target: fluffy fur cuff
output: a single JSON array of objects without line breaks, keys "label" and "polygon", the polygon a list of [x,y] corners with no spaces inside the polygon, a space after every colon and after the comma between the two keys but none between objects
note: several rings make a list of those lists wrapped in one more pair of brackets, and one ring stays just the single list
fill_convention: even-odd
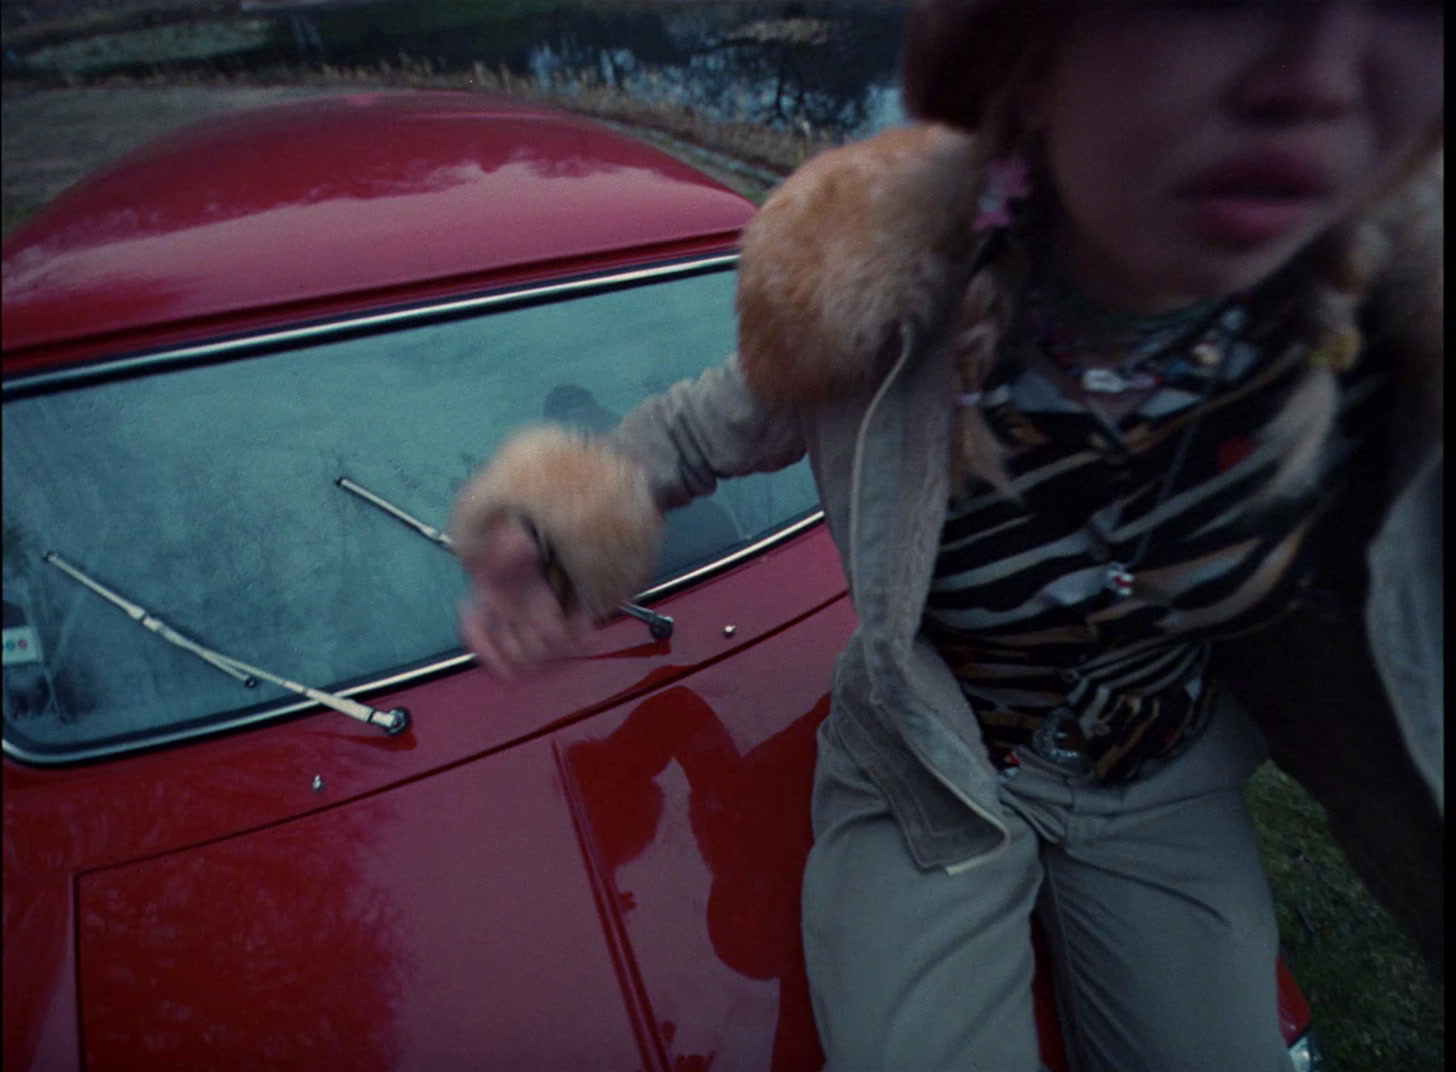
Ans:
[{"label": "fluffy fur cuff", "polygon": [[740,319],[739,356],[748,385],[765,403],[784,405],[821,401],[873,380],[879,351],[906,317],[932,323],[946,300],[947,270],[968,251],[975,179],[973,139],[942,126],[924,124],[887,130],[871,138],[820,154],[801,167],[775,191],[743,232],[737,303]]},{"label": "fluffy fur cuff", "polygon": [[515,514],[530,520],[569,578],[574,599],[596,618],[606,618],[619,603],[632,597],[650,579],[660,548],[664,520],[654,503],[645,472],[629,459],[603,445],[555,427],[544,426],[517,433],[470,482],[458,497],[451,523],[451,536],[456,554],[466,563],[483,548],[488,531],[501,518]]}]

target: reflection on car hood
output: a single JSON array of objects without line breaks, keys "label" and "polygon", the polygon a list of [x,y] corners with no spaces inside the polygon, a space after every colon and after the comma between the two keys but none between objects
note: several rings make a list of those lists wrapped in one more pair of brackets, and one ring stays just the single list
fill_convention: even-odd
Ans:
[{"label": "reflection on car hood", "polygon": [[752,213],[751,203],[660,152],[575,117],[480,95],[453,93],[389,93],[343,96],[276,106],[200,123],[153,143],[72,189],[17,230],[5,247],[3,268],[5,348],[9,352],[56,341],[362,293],[377,293],[434,281],[477,278],[518,266],[592,256],[699,236],[732,235]]}]

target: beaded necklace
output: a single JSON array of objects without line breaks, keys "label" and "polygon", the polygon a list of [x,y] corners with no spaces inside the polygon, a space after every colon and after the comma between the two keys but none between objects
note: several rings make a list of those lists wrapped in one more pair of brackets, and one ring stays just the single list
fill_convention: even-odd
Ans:
[{"label": "beaded necklace", "polygon": [[[1075,380],[1089,393],[1110,394],[1152,389],[1195,372],[1211,371],[1222,363],[1248,321],[1248,296],[1242,293],[1226,298],[1208,299],[1169,313],[1147,317],[1118,313],[1098,306],[1054,278],[1032,282],[1027,289],[1023,313],[1025,330],[1039,352]],[[1114,358],[1114,365],[1092,365],[1081,358],[1085,353]]]},{"label": "beaded necklace", "polygon": [[[1211,398],[1226,374],[1226,360],[1248,324],[1251,293],[1246,291],[1227,297],[1207,299],[1165,314],[1146,316],[1116,312],[1100,306],[1078,292],[1055,271],[1032,277],[1023,299],[1022,326],[1034,348],[1091,394],[1116,395],[1196,379],[1200,406]],[[1152,529],[1147,530],[1129,558],[1105,565],[1103,588],[1120,600],[1133,595],[1137,571],[1150,548]],[[1184,469],[1202,412],[1198,411],[1178,438],[1173,458],[1163,476],[1154,510],[1164,504]],[[1079,355],[1091,353],[1103,358],[1115,356],[1115,365],[1088,365]]]},{"label": "beaded necklace", "polygon": [[[1013,225],[1032,251],[1032,264],[1043,266],[1041,272],[1034,271],[1023,292],[1019,317],[1020,334],[1039,352],[1091,394],[1119,395],[1127,391],[1150,390],[1173,380],[1196,391],[1198,407],[1179,436],[1172,459],[1163,475],[1153,513],[1165,503],[1183,470],[1206,404],[1227,377],[1227,360],[1248,325],[1252,291],[1201,301],[1166,314],[1147,316],[1114,312],[1084,297],[1054,269],[1057,258],[1044,239],[1036,206],[1028,206]],[[1128,559],[1106,564],[1102,587],[1116,599],[1131,597],[1153,534],[1149,527]],[[958,395],[957,405],[978,406],[985,396],[984,388]],[[1079,359],[1079,354],[1094,354],[1103,359],[1116,355],[1115,363],[1092,365]],[[994,239],[982,249],[982,258],[990,257],[999,243]]]}]

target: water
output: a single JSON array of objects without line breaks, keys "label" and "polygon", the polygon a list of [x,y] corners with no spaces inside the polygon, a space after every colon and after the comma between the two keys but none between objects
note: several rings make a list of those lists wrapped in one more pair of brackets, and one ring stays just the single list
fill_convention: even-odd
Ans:
[{"label": "water", "polygon": [[906,5],[892,2],[636,2],[590,3],[580,0],[354,0],[324,4],[246,5],[238,15],[144,25],[14,49],[7,59],[7,74],[41,80],[61,77],[85,83],[115,75],[222,74],[239,77],[340,66],[372,70],[427,64],[436,75],[463,77],[479,69],[528,81],[538,90],[570,94],[607,86],[649,103],[681,105],[714,119],[764,124],[781,129],[826,133],[837,139],[858,136],[901,120],[895,73]]}]

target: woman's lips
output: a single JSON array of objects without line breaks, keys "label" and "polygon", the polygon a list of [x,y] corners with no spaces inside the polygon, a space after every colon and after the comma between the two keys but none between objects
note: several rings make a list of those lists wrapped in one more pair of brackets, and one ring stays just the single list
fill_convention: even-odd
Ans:
[{"label": "woman's lips", "polygon": [[1244,195],[1207,195],[1194,198],[1194,224],[1202,236],[1219,243],[1242,246],[1257,246],[1282,237],[1299,226],[1312,206],[1312,199],[1273,198]]},{"label": "woman's lips", "polygon": [[1326,173],[1310,160],[1279,154],[1255,154],[1230,159],[1203,172],[1184,192],[1192,209],[1194,226],[1202,236],[1217,243],[1249,247],[1275,240],[1298,228],[1313,209],[1329,196],[1333,186]]}]

